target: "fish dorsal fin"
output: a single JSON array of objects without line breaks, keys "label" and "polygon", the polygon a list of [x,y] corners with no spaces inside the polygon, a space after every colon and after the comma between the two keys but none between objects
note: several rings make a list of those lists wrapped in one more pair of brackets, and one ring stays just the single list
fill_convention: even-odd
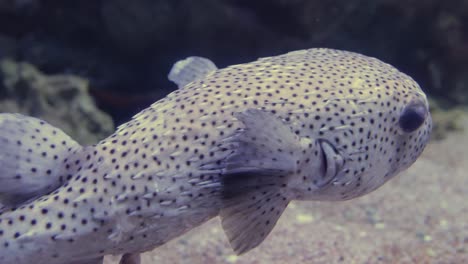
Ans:
[{"label": "fish dorsal fin", "polygon": [[244,127],[233,136],[225,140],[226,148],[231,148],[232,152],[223,163],[222,178],[224,208],[220,212],[223,227],[235,252],[241,254],[259,245],[270,232],[289,202],[288,198],[283,194],[285,185],[289,176],[295,173],[297,165],[296,157],[300,156],[302,149],[301,140],[289,127],[271,113],[255,109],[250,109],[236,115],[237,119],[243,123]]},{"label": "fish dorsal fin", "polygon": [[179,88],[183,88],[185,86],[189,83],[202,78],[209,74],[217,69],[216,65],[210,60],[206,58],[193,56],[180,61],[176,62],[173,66],[168,75],[168,79],[173,82],[177,84]]},{"label": "fish dorsal fin", "polygon": [[19,114],[0,114],[0,203],[9,206],[15,206],[37,196],[43,195],[59,187],[66,176],[60,174],[64,160],[70,153],[79,149],[80,145],[59,129],[41,120],[31,117],[24,116]]}]

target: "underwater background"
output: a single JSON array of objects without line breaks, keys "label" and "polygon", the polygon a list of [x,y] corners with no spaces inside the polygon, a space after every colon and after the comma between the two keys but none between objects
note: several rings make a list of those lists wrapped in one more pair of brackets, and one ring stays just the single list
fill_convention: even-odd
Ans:
[{"label": "underwater background", "polygon": [[[252,61],[259,57],[272,56],[299,49],[322,47],[349,50],[378,58],[395,66],[415,79],[429,96],[435,126],[431,143],[417,162],[409,169],[373,193],[351,201],[341,202],[292,202],[269,237],[256,249],[242,256],[234,256],[217,218],[181,237],[142,256],[145,263],[468,263],[468,0],[338,0],[327,1],[309,0],[97,0],[64,1],[54,0],[0,0],[0,112],[18,112],[41,118],[59,127],[83,144],[92,144],[112,133],[115,127],[177,87],[166,78],[173,63],[188,56],[203,56],[211,59],[220,67]],[[106,263],[116,263],[118,257],[107,257]]]}]

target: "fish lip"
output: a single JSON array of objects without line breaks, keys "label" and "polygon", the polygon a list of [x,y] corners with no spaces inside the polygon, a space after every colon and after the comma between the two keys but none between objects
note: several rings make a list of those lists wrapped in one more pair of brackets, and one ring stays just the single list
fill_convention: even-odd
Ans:
[{"label": "fish lip", "polygon": [[322,160],[320,170],[321,177],[321,181],[318,181],[316,184],[317,187],[321,188],[329,184],[336,179],[336,178],[342,170],[345,164],[345,160],[337,149],[329,140],[325,139],[318,139],[318,143],[320,147]]}]

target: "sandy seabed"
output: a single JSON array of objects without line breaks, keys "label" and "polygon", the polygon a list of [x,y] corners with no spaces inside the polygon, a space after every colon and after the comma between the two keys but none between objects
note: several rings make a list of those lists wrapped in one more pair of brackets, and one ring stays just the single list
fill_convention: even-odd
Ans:
[{"label": "sandy seabed", "polygon": [[[465,118],[465,132],[451,134],[444,140],[431,143],[413,166],[371,194],[354,200],[343,202],[295,202],[291,203],[270,235],[259,247],[242,256],[235,256],[222,230],[218,217],[187,234],[143,255],[142,260],[143,264],[172,264],[176,263],[191,264],[230,263],[246,264],[277,263],[435,263],[468,263],[468,118]],[[110,256],[105,259],[105,264],[118,263],[118,257]]]}]

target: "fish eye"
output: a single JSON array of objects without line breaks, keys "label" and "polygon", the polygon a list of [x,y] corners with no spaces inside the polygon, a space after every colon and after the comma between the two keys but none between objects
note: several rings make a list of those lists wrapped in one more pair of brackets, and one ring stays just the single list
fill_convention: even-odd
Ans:
[{"label": "fish eye", "polygon": [[416,130],[423,124],[425,119],[427,115],[427,111],[425,106],[423,104],[417,103],[419,104],[411,104],[405,107],[405,108],[401,114],[399,120],[399,125],[404,132],[409,133],[410,133]]}]

